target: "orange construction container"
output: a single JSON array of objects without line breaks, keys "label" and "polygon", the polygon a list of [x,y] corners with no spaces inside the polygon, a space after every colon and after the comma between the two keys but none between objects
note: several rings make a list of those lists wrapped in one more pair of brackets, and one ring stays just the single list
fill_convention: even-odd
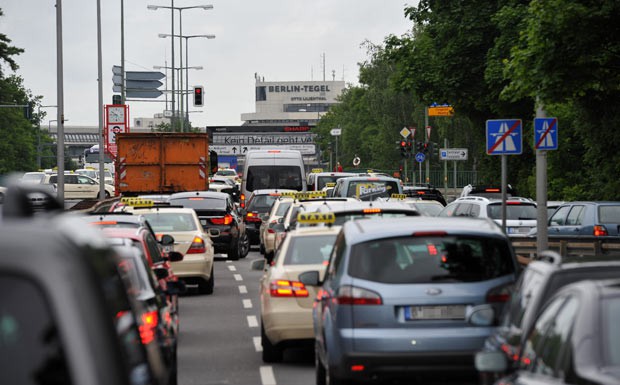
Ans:
[{"label": "orange construction container", "polygon": [[204,133],[123,133],[116,136],[117,151],[116,166],[116,191],[124,196],[133,196],[141,194],[167,194],[188,191],[201,191],[208,190],[209,174],[209,145],[208,134]]}]

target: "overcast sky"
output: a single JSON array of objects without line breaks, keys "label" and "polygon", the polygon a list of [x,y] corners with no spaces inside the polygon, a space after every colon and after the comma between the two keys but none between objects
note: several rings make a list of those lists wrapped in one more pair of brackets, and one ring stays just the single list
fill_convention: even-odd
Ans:
[{"label": "overcast sky", "polygon": [[[326,79],[331,80],[334,69],[335,79],[357,84],[359,63],[367,58],[366,52],[360,45],[365,40],[380,44],[388,34],[401,35],[411,29],[411,22],[404,17],[404,7],[418,2],[414,0],[209,0],[202,2],[194,0],[175,0],[174,7],[213,4],[213,10],[189,9],[182,11],[183,35],[214,34],[216,39],[189,39],[189,66],[204,66],[202,71],[190,70],[189,85],[203,85],[205,89],[205,108],[191,108],[190,119],[194,126],[239,125],[241,113],[255,112],[254,95],[254,74],[257,73],[267,81],[303,81],[323,79],[322,55],[325,54]],[[0,30],[8,36],[14,46],[25,49],[16,59],[20,67],[17,72],[34,95],[43,95],[43,105],[56,105],[56,23],[55,0],[0,0],[0,6],[5,14],[0,19]],[[97,43],[96,0],[63,0],[64,96],[66,125],[98,125]],[[171,6],[171,0],[125,0],[125,55],[127,71],[152,71],[154,65],[170,65],[171,41],[157,37],[163,33],[171,34],[170,9],[148,10],[147,5]],[[120,0],[102,0],[103,87],[104,105],[112,102],[112,65],[120,65]],[[131,118],[152,116],[163,111],[165,105],[163,95],[160,102],[129,102]],[[56,109],[47,109],[47,120],[56,118]],[[178,25],[179,11],[175,11],[175,34],[179,34]],[[174,52],[177,56],[175,66],[179,66],[177,45]]]}]

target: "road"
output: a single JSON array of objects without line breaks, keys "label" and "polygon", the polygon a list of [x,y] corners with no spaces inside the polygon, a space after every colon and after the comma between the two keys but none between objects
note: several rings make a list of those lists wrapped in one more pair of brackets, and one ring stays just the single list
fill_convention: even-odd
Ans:
[{"label": "road", "polygon": [[178,355],[179,385],[186,385],[310,385],[315,383],[313,353],[311,349],[291,349],[285,352],[283,363],[274,364],[263,364],[261,356],[260,331],[260,306],[258,290],[258,281],[261,275],[261,271],[252,271],[250,267],[251,261],[262,257],[255,247],[246,258],[238,261],[228,261],[224,259],[216,259],[215,268],[215,289],[212,295],[187,294],[181,298],[180,306],[181,326]]}]

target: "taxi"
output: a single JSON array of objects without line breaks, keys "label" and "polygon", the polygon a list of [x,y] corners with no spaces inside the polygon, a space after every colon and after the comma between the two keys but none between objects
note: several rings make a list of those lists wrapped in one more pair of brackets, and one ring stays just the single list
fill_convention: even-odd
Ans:
[{"label": "taxi", "polygon": [[275,253],[276,233],[275,228],[278,222],[278,219],[283,217],[294,200],[293,196],[281,196],[274,201],[269,212],[261,217],[261,224],[259,229],[260,247],[260,252],[267,257],[273,257],[274,251]]},{"label": "taxi", "polygon": [[[341,226],[328,226],[324,227],[308,227],[290,232],[277,252],[270,266],[265,259],[256,260],[252,265],[253,270],[264,270],[264,274],[260,280],[261,326],[262,359],[265,363],[282,361],[283,350],[289,347],[295,347],[306,344],[313,347],[314,335],[312,317],[313,304],[317,293],[317,287],[305,285],[298,281],[298,274],[307,270],[317,270],[323,274],[327,265],[335,239]],[[330,213],[300,213],[297,221],[301,223],[333,223],[335,216]]]},{"label": "taxi", "polygon": [[176,276],[188,284],[198,286],[198,291],[202,294],[212,294],[214,289],[213,265],[214,261],[214,248],[210,236],[216,236],[220,231],[212,230],[205,232],[194,209],[178,207],[172,207],[165,205],[155,205],[153,201],[146,199],[123,198],[121,201],[127,205],[123,207],[123,211],[131,211],[135,215],[139,215],[146,219],[156,234],[168,234],[174,238],[174,250],[184,255],[183,259],[171,263],[172,267]]}]

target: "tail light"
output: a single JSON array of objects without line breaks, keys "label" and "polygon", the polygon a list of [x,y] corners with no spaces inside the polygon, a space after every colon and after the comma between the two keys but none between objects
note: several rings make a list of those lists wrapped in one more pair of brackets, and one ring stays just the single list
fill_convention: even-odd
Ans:
[{"label": "tail light", "polygon": [[295,281],[281,280],[277,280],[270,283],[270,295],[273,297],[308,297],[309,293],[305,286],[302,282]]},{"label": "tail light", "polygon": [[205,253],[206,252],[206,248],[205,243],[203,239],[197,236],[195,236],[187,252],[187,254]]},{"label": "tail light", "polygon": [[511,284],[507,285],[504,285],[493,288],[488,291],[486,297],[486,303],[502,303],[507,302],[510,298],[510,294],[512,286]]},{"label": "tail light", "polygon": [[248,212],[245,218],[246,222],[261,222],[261,220],[257,212]]},{"label": "tail light", "polygon": [[381,296],[377,293],[370,290],[365,289],[353,286],[346,285],[339,288],[335,299],[338,304],[345,305],[382,305],[382,300]]},{"label": "tail light", "polygon": [[605,226],[600,225],[596,225],[594,226],[593,235],[596,236],[607,236],[609,235],[605,227]]},{"label": "tail light", "polygon": [[232,215],[228,214],[227,213],[224,217],[218,218],[212,218],[211,217],[210,222],[216,225],[228,225],[232,223],[233,222],[233,218]]},{"label": "tail light", "polygon": [[267,232],[271,234],[275,234],[276,232],[273,228],[269,228],[268,227]]},{"label": "tail light", "polygon": [[139,330],[142,342],[145,345],[151,343],[155,338],[155,330],[158,324],[158,315],[156,311],[152,311],[142,314],[141,319],[142,323],[139,327]]},{"label": "tail light", "polygon": [[520,351],[519,347],[512,346],[505,343],[501,343],[501,349],[507,356],[510,359],[514,362],[518,362],[519,358]]}]

